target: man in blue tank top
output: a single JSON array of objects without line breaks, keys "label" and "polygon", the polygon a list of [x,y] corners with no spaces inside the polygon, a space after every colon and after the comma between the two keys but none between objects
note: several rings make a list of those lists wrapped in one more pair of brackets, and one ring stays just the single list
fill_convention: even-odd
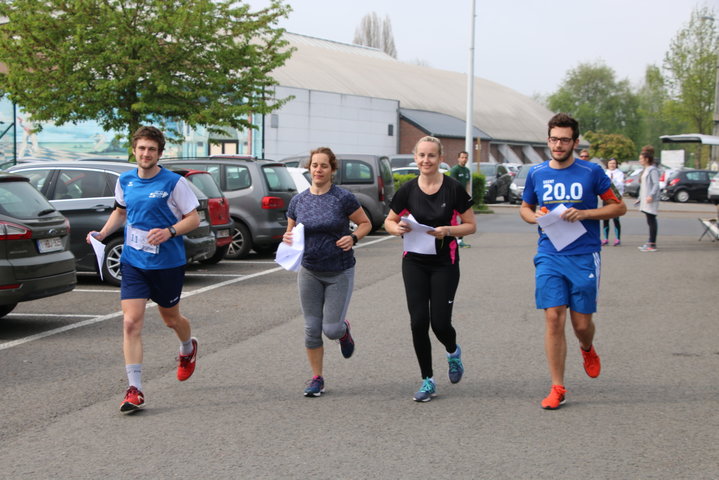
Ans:
[{"label": "man in blue tank top", "polygon": [[124,316],[123,329],[123,349],[129,386],[121,406],[121,413],[132,413],[144,407],[145,403],[141,380],[143,354],[141,334],[144,321],[147,299],[157,302],[160,315],[167,326],[174,330],[181,343],[177,376],[180,381],[187,380],[194,372],[197,353],[197,340],[192,336],[190,321],[179,312],[179,301],[183,285],[186,260],[182,235],[190,232],[199,226],[200,220],[196,208],[200,205],[185,178],[158,165],[165,143],[164,135],[156,127],[146,126],[137,130],[132,139],[132,147],[138,168],[123,173],[117,181],[115,192],[116,207],[101,230],[87,234],[101,241],[124,225],[125,241],[121,258],[121,303]]},{"label": "man in blue tank top", "polygon": [[[551,159],[531,168],[526,179],[520,215],[527,223],[536,224],[538,219],[560,205],[567,208],[561,215],[563,221],[581,223],[586,231],[569,244],[558,249],[540,227],[537,254],[535,258],[535,305],[545,311],[545,349],[552,382],[550,393],[541,403],[543,409],[556,409],[565,403],[564,373],[567,348],[565,333],[566,316],[569,308],[572,326],[580,344],[586,373],[592,378],[599,376],[601,365],[593,344],[595,329],[592,316],[596,309],[600,275],[600,220],[622,216],[627,210],[619,194],[600,166],[587,161],[579,161],[573,157],[579,142],[579,126],[576,120],[565,114],[557,114],[548,122],[548,146],[551,151]],[[598,207],[598,196],[604,201],[604,206]]]}]

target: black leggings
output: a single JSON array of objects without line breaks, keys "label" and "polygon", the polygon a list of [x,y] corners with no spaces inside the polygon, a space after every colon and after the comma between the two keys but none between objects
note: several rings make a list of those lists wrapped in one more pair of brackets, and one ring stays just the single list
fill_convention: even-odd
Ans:
[{"label": "black leggings", "polygon": [[428,264],[422,261],[409,257],[404,257],[402,264],[402,270],[411,325],[413,344],[421,372],[422,378],[433,377],[431,346],[429,331],[430,325],[436,337],[444,346],[447,352],[452,354],[456,349],[456,333],[451,323],[452,307],[460,276],[458,263],[451,265]]},{"label": "black leggings", "polygon": [[[621,235],[621,226],[620,221],[618,216],[612,219],[615,229],[615,238],[620,241]],[[604,235],[605,239],[609,240],[610,224],[609,219],[603,221],[603,227]]]},{"label": "black leggings", "polygon": [[648,227],[649,225],[649,238],[648,243],[654,245],[656,244],[656,240],[658,227],[657,220],[657,215],[644,212],[646,216]]}]

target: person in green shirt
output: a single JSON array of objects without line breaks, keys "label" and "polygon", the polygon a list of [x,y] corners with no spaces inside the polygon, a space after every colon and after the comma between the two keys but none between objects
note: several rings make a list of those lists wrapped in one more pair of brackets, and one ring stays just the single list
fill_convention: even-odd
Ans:
[{"label": "person in green shirt", "polygon": [[[471,178],[471,171],[465,166],[468,161],[468,152],[462,150],[458,155],[457,161],[458,163],[449,170],[449,175],[456,180],[467,190],[467,187]],[[471,247],[472,246],[464,242],[462,236],[457,239],[458,245],[463,248]]]}]

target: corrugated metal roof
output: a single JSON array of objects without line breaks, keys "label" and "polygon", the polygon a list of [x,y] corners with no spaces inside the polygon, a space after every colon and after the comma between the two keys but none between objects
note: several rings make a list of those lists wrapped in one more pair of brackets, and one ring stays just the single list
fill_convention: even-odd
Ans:
[{"label": "corrugated metal roof", "polygon": [[[428,132],[428,134],[438,137],[465,138],[466,132],[466,123],[464,119],[459,119],[455,117],[442,113],[400,108],[400,116],[416,126]],[[473,136],[482,140],[491,140],[491,137],[480,129],[473,127]]]},{"label": "corrugated metal roof", "polygon": [[[466,118],[466,74],[401,62],[376,49],[335,42],[289,33],[284,36],[296,50],[286,64],[273,72],[273,77],[283,86],[398,100],[402,108],[416,110],[441,113],[460,119]],[[511,89],[485,79],[475,77],[475,106],[474,125],[497,141],[546,144],[546,125],[553,113],[534,100]]]}]

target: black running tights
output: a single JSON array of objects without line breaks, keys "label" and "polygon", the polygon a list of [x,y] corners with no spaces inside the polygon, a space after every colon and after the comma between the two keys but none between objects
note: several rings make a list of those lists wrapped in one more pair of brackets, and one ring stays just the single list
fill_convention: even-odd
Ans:
[{"label": "black running tights", "polygon": [[429,335],[430,325],[436,337],[444,346],[447,352],[451,353],[456,350],[456,333],[451,321],[454,298],[459,282],[459,267],[458,263],[451,265],[428,264],[420,260],[404,257],[402,265],[402,270],[411,325],[413,344],[421,372],[422,378],[433,377],[432,363],[431,342]]}]

